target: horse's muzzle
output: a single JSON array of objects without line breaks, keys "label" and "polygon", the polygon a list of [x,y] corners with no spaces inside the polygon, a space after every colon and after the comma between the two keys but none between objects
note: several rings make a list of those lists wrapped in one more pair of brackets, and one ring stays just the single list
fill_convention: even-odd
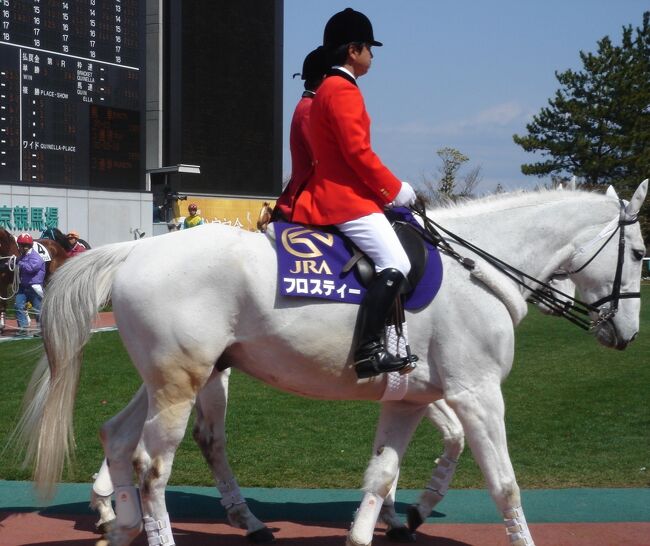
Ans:
[{"label": "horse's muzzle", "polygon": [[619,350],[624,350],[637,336],[638,332],[635,332],[628,340],[620,336],[613,321],[610,319],[601,324],[596,331],[596,338],[601,344],[609,348],[613,348]]}]

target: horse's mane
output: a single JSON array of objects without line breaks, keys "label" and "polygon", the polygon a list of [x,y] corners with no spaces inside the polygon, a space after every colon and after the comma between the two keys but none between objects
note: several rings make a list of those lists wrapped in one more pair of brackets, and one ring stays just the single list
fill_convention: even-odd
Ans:
[{"label": "horse's mane", "polygon": [[599,192],[580,190],[560,190],[543,188],[534,191],[518,190],[512,192],[493,194],[478,198],[465,198],[455,201],[449,201],[438,204],[434,207],[426,210],[435,218],[450,218],[465,217],[492,212],[503,211],[524,206],[539,206],[551,203],[579,198],[588,200],[590,202],[602,201],[605,196]]}]

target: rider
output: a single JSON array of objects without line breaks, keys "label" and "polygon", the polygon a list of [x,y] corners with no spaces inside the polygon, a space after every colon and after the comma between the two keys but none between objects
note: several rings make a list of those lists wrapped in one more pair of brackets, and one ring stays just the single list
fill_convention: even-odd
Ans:
[{"label": "rider", "polygon": [[357,321],[357,341],[354,354],[355,368],[359,378],[402,369],[409,364],[409,357],[396,357],[387,352],[382,342],[386,319],[410,269],[410,262],[384,212],[384,207],[411,205],[416,198],[413,188],[393,175],[372,150],[370,143],[370,121],[356,79],[368,72],[373,56],[370,48],[383,45],[374,39],[371,21],[363,14],[348,8],[331,17],[324,30],[324,46],[334,64],[313,100],[310,116],[315,170],[295,203],[292,220],[301,223],[320,225],[334,225],[374,261],[376,274],[361,304]]},{"label": "rider", "polygon": [[305,82],[302,96],[296,107],[292,118],[290,130],[290,147],[292,163],[292,173],[289,181],[276,203],[271,220],[290,219],[294,203],[313,171],[313,154],[309,129],[309,115],[313,99],[329,68],[324,48],[320,46],[308,54],[304,59],[301,77]]},{"label": "rider", "polygon": [[198,208],[195,203],[191,203],[188,207],[189,216],[184,219],[183,225],[183,229],[186,229],[200,225],[203,225],[204,222],[201,216],[197,214]]},{"label": "rider", "polygon": [[28,319],[26,311],[26,305],[29,300],[37,317],[40,313],[41,304],[43,295],[43,290],[42,286],[45,278],[45,263],[37,251],[33,249],[33,239],[31,235],[24,233],[18,236],[17,241],[19,252],[17,263],[19,270],[19,289],[15,296],[16,314],[19,329],[17,335],[24,335],[28,326]]},{"label": "rider", "polygon": [[86,251],[87,249],[79,240],[79,233],[73,230],[67,234],[66,238],[71,248],[67,251],[68,257],[73,257],[81,253]]}]

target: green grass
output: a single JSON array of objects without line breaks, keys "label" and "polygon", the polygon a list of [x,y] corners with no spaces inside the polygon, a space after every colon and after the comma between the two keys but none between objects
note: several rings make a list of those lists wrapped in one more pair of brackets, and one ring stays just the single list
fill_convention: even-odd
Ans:
[{"label": "green grass", "polygon": [[[517,350],[513,370],[504,385],[510,452],[520,486],[525,488],[552,487],[641,487],[650,485],[650,402],[647,394],[650,383],[650,286],[645,286],[640,337],[624,352],[606,349],[568,322],[543,316],[533,309],[517,331]],[[236,371],[231,379],[231,399],[227,425],[230,460],[242,486],[358,488],[371,451],[379,405],[365,402],[330,402],[305,400],[272,389]],[[121,409],[139,387],[139,380],[115,332],[95,335],[87,347],[76,406],[75,425],[78,446],[76,460],[65,476],[66,481],[89,481],[103,457],[96,432],[102,422]],[[4,446],[18,415],[21,398],[36,358],[39,341],[0,344],[0,416],[0,446]],[[400,487],[421,488],[428,480],[435,458],[442,451],[439,435],[428,422],[421,423],[403,463]],[[212,479],[189,432],[177,453],[171,484],[210,485]],[[467,488],[483,487],[483,479],[468,450],[463,457],[453,486]],[[0,460],[0,479],[29,479],[29,472],[21,469],[18,461],[5,453]]]}]

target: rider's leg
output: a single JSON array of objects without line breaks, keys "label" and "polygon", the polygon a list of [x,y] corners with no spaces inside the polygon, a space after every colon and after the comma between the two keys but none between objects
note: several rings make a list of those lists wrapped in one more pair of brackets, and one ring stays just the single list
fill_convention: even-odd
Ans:
[{"label": "rider's leg", "polygon": [[336,225],[338,229],[345,235],[374,262],[377,275],[370,285],[360,306],[357,324],[357,341],[354,358],[357,375],[361,378],[402,369],[412,361],[407,357],[395,357],[386,351],[382,339],[386,320],[403,283],[410,270],[410,262],[398,238],[386,217],[380,213],[373,213],[358,219]]}]

